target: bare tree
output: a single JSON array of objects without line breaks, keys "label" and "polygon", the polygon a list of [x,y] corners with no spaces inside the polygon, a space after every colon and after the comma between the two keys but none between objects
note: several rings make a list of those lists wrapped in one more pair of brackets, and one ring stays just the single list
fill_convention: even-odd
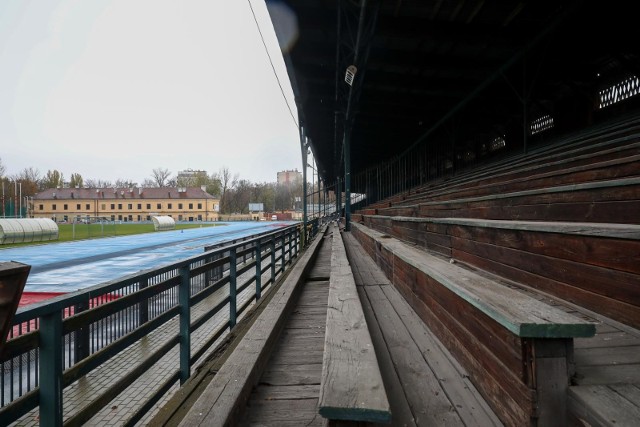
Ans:
[{"label": "bare tree", "polygon": [[169,178],[171,174],[169,170],[165,168],[160,168],[160,167],[152,170],[152,179],[157,187],[166,187],[167,185],[167,181]]},{"label": "bare tree", "polygon": [[118,178],[115,183],[115,187],[118,188],[132,188],[137,186],[137,183],[134,182],[130,180],[127,180]]},{"label": "bare tree", "polygon": [[218,176],[220,180],[221,192],[221,211],[224,213],[230,213],[231,205],[229,198],[230,197],[226,197],[228,190],[232,189],[237,182],[239,177],[239,174],[232,175],[231,171],[227,166],[223,166],[219,171]]},{"label": "bare tree", "polygon": [[87,188],[108,188],[113,187],[113,185],[110,181],[97,179],[87,179],[85,182]]},{"label": "bare tree", "polygon": [[4,177],[5,171],[6,173],[6,168],[2,162],[2,160],[0,157],[0,178]]}]

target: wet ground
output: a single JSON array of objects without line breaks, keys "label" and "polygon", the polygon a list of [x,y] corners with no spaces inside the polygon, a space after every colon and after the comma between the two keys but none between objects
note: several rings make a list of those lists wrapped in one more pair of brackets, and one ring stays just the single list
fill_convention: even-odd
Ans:
[{"label": "wet ground", "polygon": [[207,246],[289,225],[292,222],[230,222],[219,226],[167,231],[126,236],[28,246],[17,248],[0,249],[0,261],[15,261],[31,265],[32,268],[24,292],[66,293],[107,281],[143,270],[168,264],[203,252]]}]

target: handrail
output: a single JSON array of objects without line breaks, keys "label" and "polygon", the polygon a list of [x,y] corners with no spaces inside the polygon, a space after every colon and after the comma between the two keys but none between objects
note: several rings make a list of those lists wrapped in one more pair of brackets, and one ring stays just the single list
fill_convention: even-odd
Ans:
[{"label": "handrail", "polygon": [[[40,425],[63,425],[63,388],[102,365],[144,337],[171,321],[178,322],[180,331],[164,339],[179,344],[180,366],[176,366],[175,376],[182,383],[189,377],[194,355],[202,355],[206,349],[191,347],[190,334],[227,306],[227,319],[213,334],[216,339],[235,325],[236,320],[252,302],[258,300],[265,288],[273,284],[300,253],[302,226],[296,225],[247,237],[242,240],[223,244],[183,260],[130,275],[22,308],[16,313],[5,349],[0,358],[3,367],[0,394],[0,424],[5,425],[15,421],[39,405]],[[112,399],[108,396],[117,395],[147,370],[138,366],[135,375],[128,374],[118,380],[84,408],[70,415],[69,421],[85,422]],[[155,350],[142,362],[146,368],[163,355]],[[191,317],[191,309],[205,300],[209,301],[205,311]],[[155,393],[153,399],[160,400],[161,394]],[[313,233],[316,227],[306,231]],[[208,345],[215,341],[208,339]]]}]

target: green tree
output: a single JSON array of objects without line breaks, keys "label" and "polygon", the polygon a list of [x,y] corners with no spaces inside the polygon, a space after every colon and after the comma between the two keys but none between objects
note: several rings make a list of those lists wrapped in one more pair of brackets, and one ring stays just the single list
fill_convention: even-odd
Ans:
[{"label": "green tree", "polygon": [[57,170],[48,170],[41,182],[41,189],[55,188],[59,188],[63,186],[64,180],[63,174]]},{"label": "green tree", "polygon": [[70,179],[70,187],[73,188],[83,188],[83,179],[81,175],[77,173],[72,173]]}]

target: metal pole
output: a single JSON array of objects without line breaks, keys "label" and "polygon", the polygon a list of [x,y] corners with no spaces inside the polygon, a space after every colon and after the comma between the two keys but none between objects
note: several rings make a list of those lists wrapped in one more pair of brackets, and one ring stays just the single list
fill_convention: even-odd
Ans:
[{"label": "metal pole", "polygon": [[344,148],[345,170],[345,231],[350,231],[351,229],[350,223],[351,213],[351,191],[350,156],[350,138],[351,130],[349,124],[344,137]]},{"label": "metal pole", "polygon": [[236,248],[234,247],[230,249],[229,254],[230,262],[229,260],[230,267],[229,276],[230,280],[229,287],[229,295],[230,315],[229,324],[232,329],[236,324],[237,318],[237,287]]},{"label": "metal pole", "polygon": [[53,313],[42,316],[40,328],[40,382],[39,407],[40,425],[47,427],[58,427],[63,425],[62,373],[63,369],[62,346],[62,313],[58,311]]},{"label": "metal pole", "polygon": [[190,269],[188,264],[180,268],[180,283],[178,289],[179,303],[180,309],[179,313],[180,357],[180,381],[181,385],[185,383],[190,376],[190,289]]},{"label": "metal pole", "polygon": [[306,234],[308,217],[307,219],[307,152],[308,142],[306,137],[304,133],[304,128],[301,127],[301,145],[303,169],[303,226],[302,245],[306,247],[307,238]]}]

